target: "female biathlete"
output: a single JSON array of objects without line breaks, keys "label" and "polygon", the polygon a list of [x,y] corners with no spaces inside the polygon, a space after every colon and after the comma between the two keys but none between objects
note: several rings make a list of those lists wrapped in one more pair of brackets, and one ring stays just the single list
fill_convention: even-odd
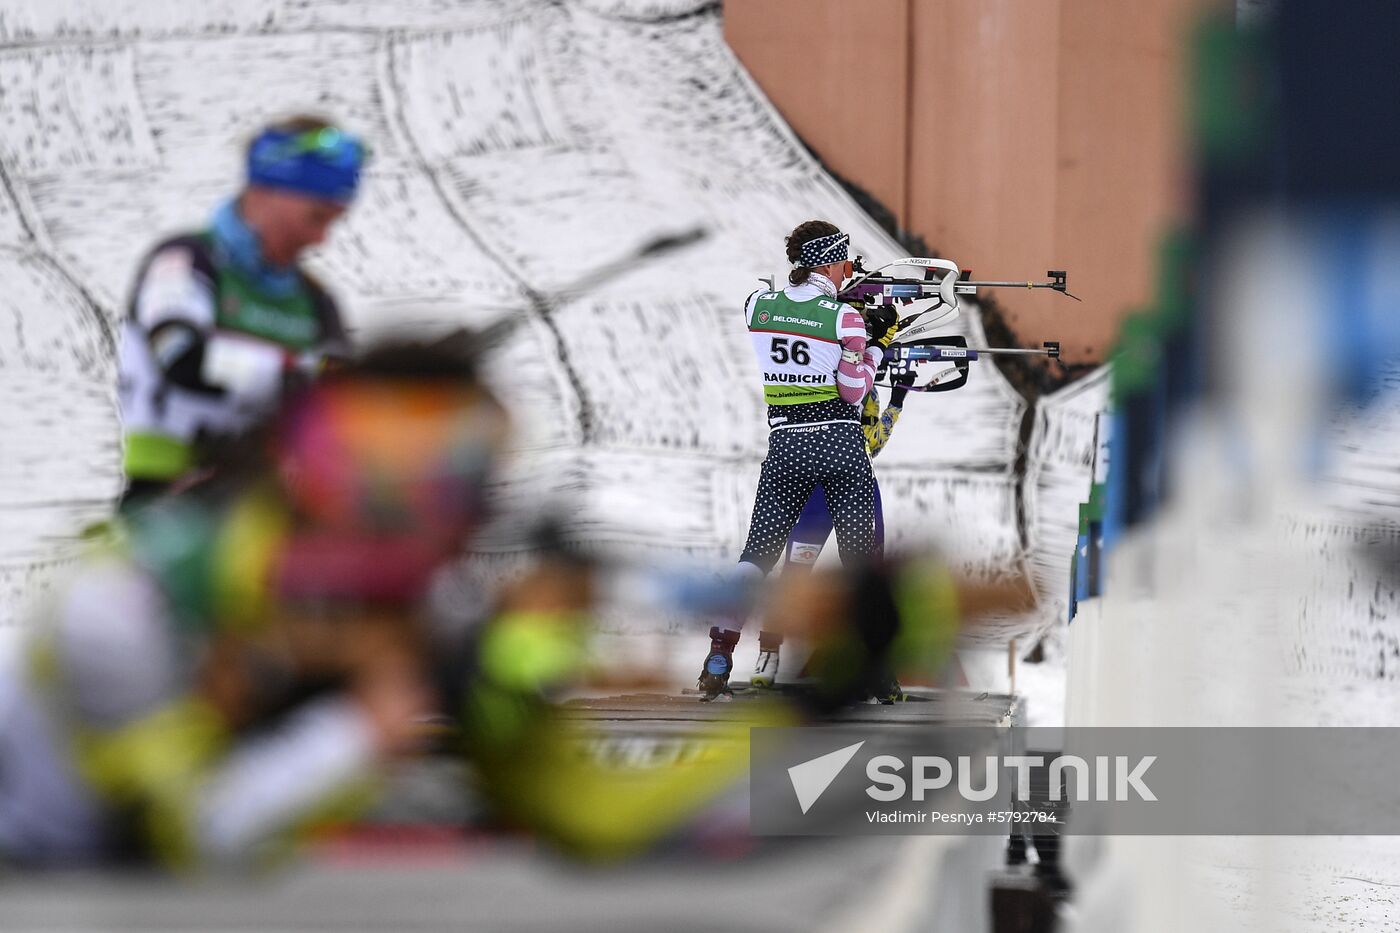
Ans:
[{"label": "female biathlete", "polygon": [[[742,573],[765,576],[782,555],[789,536],[814,489],[822,489],[844,564],[866,560],[876,553],[874,479],[860,417],[859,403],[870,393],[884,349],[868,342],[865,322],[858,310],[837,300],[838,286],[855,272],[849,257],[849,236],[828,222],[816,220],[801,224],[786,238],[787,256],[793,267],[789,286],[779,291],[759,291],[750,296],[745,307],[746,320],[763,379],[770,431],[769,450],[762,467],[746,544],[739,563]],[[726,692],[742,622],[735,620],[732,628],[711,627],[711,644],[699,680],[700,691],[707,700]]]},{"label": "female biathlete", "polygon": [[[787,541],[784,573],[809,571],[816,563],[833,528],[833,521],[822,487],[818,484],[807,501]],[[902,406],[915,377],[911,372],[896,382],[884,411],[880,410],[878,394],[873,387],[862,403],[861,423],[867,450],[872,461],[885,446],[902,412]],[[782,634],[761,629],[759,636],[759,651],[751,679],[752,687],[773,687],[778,674]],[[882,318],[874,314],[866,315],[872,342],[884,350],[899,331],[892,308],[889,318]],[[879,484],[876,478],[873,488],[875,555],[882,556],[884,549],[884,519]]]}]

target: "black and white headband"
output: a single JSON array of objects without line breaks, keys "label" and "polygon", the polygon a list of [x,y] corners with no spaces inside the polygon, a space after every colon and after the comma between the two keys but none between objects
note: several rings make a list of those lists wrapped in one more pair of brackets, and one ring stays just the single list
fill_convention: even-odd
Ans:
[{"label": "black and white headband", "polygon": [[817,267],[833,263],[842,262],[848,259],[849,234],[837,233],[812,239],[801,246],[799,258],[793,264],[794,268],[800,269]]}]

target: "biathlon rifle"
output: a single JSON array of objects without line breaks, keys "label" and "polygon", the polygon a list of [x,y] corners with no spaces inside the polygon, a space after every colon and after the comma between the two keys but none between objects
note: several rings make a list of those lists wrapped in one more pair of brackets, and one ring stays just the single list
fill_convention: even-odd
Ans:
[{"label": "biathlon rifle", "polygon": [[[949,362],[953,364],[920,385],[909,385],[910,391],[937,392],[959,389],[967,382],[971,363],[985,356],[1004,355],[1043,356],[1059,360],[1059,341],[1047,341],[1039,348],[1016,348],[968,347],[966,338],[959,335],[923,336],[958,317],[958,296],[976,294],[977,287],[1010,287],[1032,289],[1052,289],[1078,301],[1082,300],[1067,291],[1067,272],[1054,270],[1046,272],[1049,281],[976,281],[950,260],[922,257],[904,257],[868,272],[859,256],[854,260],[855,276],[839,293],[840,300],[864,305],[904,307],[918,301],[934,300],[932,304],[900,322],[899,332],[887,350],[881,372],[893,381],[912,376],[918,363]],[[902,266],[920,270],[919,277],[900,277],[886,274],[886,270]]]}]

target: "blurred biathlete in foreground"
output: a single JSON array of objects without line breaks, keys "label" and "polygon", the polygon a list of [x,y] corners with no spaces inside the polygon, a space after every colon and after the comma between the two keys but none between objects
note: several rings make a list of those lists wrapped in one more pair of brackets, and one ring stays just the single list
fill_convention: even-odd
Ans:
[{"label": "blurred biathlete in foreground", "polygon": [[[786,238],[787,256],[793,268],[786,289],[756,292],[746,301],[745,315],[764,385],[770,431],[768,453],[762,465],[748,536],[738,567],[750,579],[768,575],[782,554],[789,537],[814,489],[822,488],[843,563],[863,563],[876,553],[873,474],[858,406],[870,394],[884,349],[871,343],[861,312],[837,299],[839,285],[853,274],[848,235],[823,220],[803,222]],[[726,693],[743,620],[732,620],[733,628],[712,627],[710,648],[697,683],[706,700]]]},{"label": "blurred biathlete in foreground", "polygon": [[[601,671],[589,651],[600,581],[610,568],[580,557],[575,549],[544,549],[533,569],[503,590],[494,613],[454,647],[435,651],[446,710],[457,728],[455,734],[472,767],[473,783],[496,824],[522,830],[576,858],[599,862],[639,855],[665,848],[732,858],[764,844],[750,836],[746,795],[750,729],[825,720],[866,699],[893,674],[924,680],[938,677],[948,662],[960,627],[992,612],[1021,612],[1033,604],[1024,577],[989,584],[956,579],[945,563],[930,554],[915,554],[778,577],[763,615],[765,631],[800,638],[814,648],[802,691],[766,694],[745,705],[742,716],[694,722],[680,734],[657,741],[616,728],[633,714],[671,719],[675,711],[652,683],[611,667]],[[752,611],[763,587],[692,590],[697,597],[727,600],[734,615]],[[625,694],[596,700],[604,686]]]},{"label": "blurred biathlete in foreground", "polygon": [[281,851],[304,830],[332,817],[344,818],[366,803],[383,762],[413,747],[434,704],[425,671],[419,610],[430,576],[460,549],[483,507],[483,482],[505,437],[504,411],[471,374],[475,342],[459,334],[434,343],[387,346],[292,393],[266,447],[247,442],[250,463],[225,463],[213,479],[130,514],[97,542],[69,580],[59,585],[31,626],[19,673],[0,677],[0,862],[28,865],[76,864],[134,855],[179,868],[258,862]]},{"label": "blurred biathlete in foreground", "polygon": [[122,332],[119,355],[119,389],[125,440],[126,505],[143,501],[203,467],[206,439],[238,435],[267,416],[277,406],[289,374],[313,375],[324,358],[346,355],[346,340],[335,302],[297,262],[306,249],[321,243],[356,195],[366,154],[359,139],[319,118],[299,117],[263,128],[246,150],[246,185],[241,194],[217,208],[205,229],[167,239],[154,247],[142,262]]}]

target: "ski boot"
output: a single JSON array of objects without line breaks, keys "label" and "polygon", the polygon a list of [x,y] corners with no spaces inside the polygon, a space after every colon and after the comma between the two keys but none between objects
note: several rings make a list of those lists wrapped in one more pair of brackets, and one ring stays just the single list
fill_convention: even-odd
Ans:
[{"label": "ski boot", "polygon": [[783,639],[781,634],[771,634],[767,632],[759,632],[759,651],[751,678],[751,686],[758,689],[768,689],[774,687],[779,669],[780,649]]},{"label": "ski boot", "polygon": [[733,667],[733,651],[740,637],[740,632],[720,629],[717,625],[710,629],[711,646],[698,679],[698,688],[702,695],[702,702],[707,702],[732,692],[728,686],[729,677]]}]

